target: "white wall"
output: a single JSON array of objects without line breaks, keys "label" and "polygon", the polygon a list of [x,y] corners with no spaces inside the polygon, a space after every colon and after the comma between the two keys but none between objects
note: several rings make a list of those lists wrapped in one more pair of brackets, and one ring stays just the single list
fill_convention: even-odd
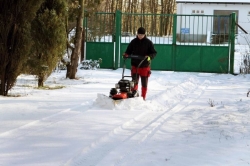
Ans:
[{"label": "white wall", "polygon": [[[193,10],[198,11],[196,10],[200,11],[199,15],[200,14],[202,9],[204,11],[203,15],[211,15],[215,14],[212,12],[215,10],[237,10],[239,11],[238,20],[238,24],[242,27],[248,32],[250,33],[250,13],[249,15],[250,9],[250,4],[220,4],[194,3],[178,3],[177,6],[177,14],[192,14],[192,12]],[[245,39],[240,35],[243,33],[238,27],[238,32],[239,34],[237,42],[240,44],[246,44],[245,41]],[[212,25],[207,27],[209,27],[210,28],[200,27],[197,31],[201,34],[203,34],[205,30],[206,31],[212,31],[213,26]],[[186,27],[183,27],[186,21],[183,22],[183,18],[181,22],[182,25],[178,25],[177,27],[181,27],[184,28]],[[198,26],[195,24],[198,24],[198,20],[195,20],[194,26]],[[190,24],[190,31],[192,31],[192,26],[194,25]],[[180,28],[179,29],[177,28],[177,33],[180,33]],[[204,23],[207,21],[203,20],[203,25],[207,23]],[[210,22],[209,19],[208,22]],[[201,21],[200,24],[202,24]]]}]

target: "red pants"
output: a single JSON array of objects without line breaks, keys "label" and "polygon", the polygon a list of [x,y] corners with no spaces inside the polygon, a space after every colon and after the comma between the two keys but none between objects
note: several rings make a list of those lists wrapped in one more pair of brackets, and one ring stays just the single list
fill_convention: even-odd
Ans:
[{"label": "red pants", "polygon": [[141,79],[141,95],[145,101],[147,91],[148,77],[150,77],[151,71],[150,72],[150,67],[138,68],[138,72],[137,69],[135,66],[132,66],[131,71],[131,75],[136,84],[135,83],[134,90],[137,90],[138,88],[138,84],[140,77]]}]

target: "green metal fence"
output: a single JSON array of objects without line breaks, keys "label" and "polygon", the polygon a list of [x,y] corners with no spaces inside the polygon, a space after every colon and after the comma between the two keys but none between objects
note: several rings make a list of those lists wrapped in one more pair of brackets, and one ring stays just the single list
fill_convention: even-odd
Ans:
[{"label": "green metal fence", "polygon": [[[152,40],[157,51],[157,57],[152,61],[151,70],[181,71],[196,72],[233,73],[234,46],[235,34],[235,25],[236,17],[234,13],[230,15],[203,15],[151,14],[122,13],[118,11],[115,13],[96,13],[93,17],[85,19],[86,39],[86,59],[97,59],[102,58],[103,62],[100,68],[105,68],[116,69],[122,66],[122,60],[121,56],[126,49],[129,43],[136,35],[136,30],[141,26],[145,27],[147,31],[147,37]],[[130,68],[129,64],[126,68]]]},{"label": "green metal fence", "polygon": [[102,60],[101,68],[110,68],[110,69],[114,68],[114,60],[115,62],[114,56],[115,46],[114,48],[115,36],[115,14],[113,13],[96,13],[96,14],[90,17],[85,17],[84,21],[85,25],[85,39],[86,43],[85,48],[85,59],[99,60],[97,59],[101,58]]}]

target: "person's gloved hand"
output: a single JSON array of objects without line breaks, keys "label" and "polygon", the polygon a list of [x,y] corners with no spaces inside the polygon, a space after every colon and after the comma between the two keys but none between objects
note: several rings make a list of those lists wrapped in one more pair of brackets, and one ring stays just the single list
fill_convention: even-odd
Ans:
[{"label": "person's gloved hand", "polygon": [[151,60],[150,56],[147,56],[147,61],[150,61]]},{"label": "person's gloved hand", "polygon": [[124,59],[128,58],[128,54],[124,53],[123,56]]}]

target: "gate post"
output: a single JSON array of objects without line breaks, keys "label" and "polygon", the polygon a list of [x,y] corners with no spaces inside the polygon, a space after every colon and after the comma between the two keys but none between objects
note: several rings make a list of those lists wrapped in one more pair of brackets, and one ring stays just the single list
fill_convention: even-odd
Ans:
[{"label": "gate post", "polygon": [[229,56],[230,60],[230,74],[233,74],[234,72],[234,59],[235,43],[235,31],[236,27],[235,29],[236,23],[236,13],[232,13],[231,16],[231,26],[230,41],[231,41],[230,44],[230,58]]},{"label": "gate post", "polygon": [[176,35],[177,31],[177,14],[173,14],[173,27],[172,27],[173,29],[172,34],[173,32],[172,37],[172,70],[175,71],[176,67],[176,39],[177,33]]},{"label": "gate post", "polygon": [[115,26],[116,24],[115,29],[115,49],[114,64],[114,69],[117,69],[119,67],[118,64],[120,61],[120,45],[121,41],[120,40],[121,36],[120,38],[121,34],[121,11],[117,10],[115,14]]}]

